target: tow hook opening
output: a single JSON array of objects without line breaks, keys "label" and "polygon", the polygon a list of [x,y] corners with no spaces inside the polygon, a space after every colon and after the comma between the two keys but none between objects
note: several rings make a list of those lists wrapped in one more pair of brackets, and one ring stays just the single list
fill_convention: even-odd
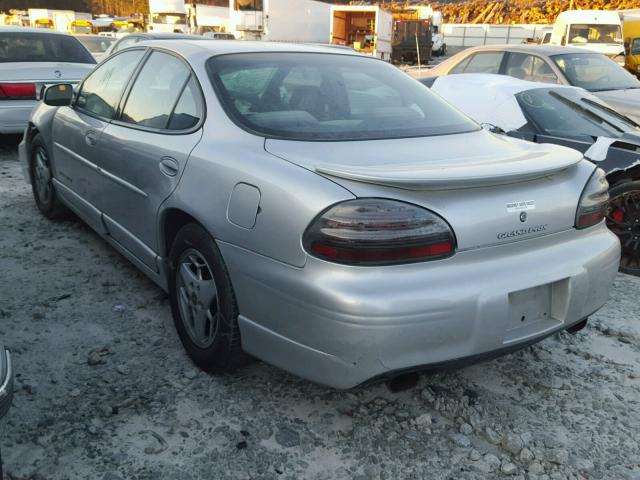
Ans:
[{"label": "tow hook opening", "polygon": [[581,321],[566,329],[566,331],[570,334],[574,334],[585,328],[586,324],[587,326],[588,319],[589,318],[585,318],[585,319]]}]

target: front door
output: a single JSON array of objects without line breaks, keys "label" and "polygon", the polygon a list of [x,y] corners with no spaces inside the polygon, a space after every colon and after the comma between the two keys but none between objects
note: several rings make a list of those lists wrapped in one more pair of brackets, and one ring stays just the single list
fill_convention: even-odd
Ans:
[{"label": "front door", "polygon": [[54,119],[52,136],[55,140],[53,146],[56,186],[57,190],[90,225],[99,231],[104,231],[100,218],[100,212],[96,207],[99,202],[100,191],[94,187],[101,183],[101,174],[97,166],[99,159],[99,143],[105,128],[113,118],[125,86],[145,51],[139,50],[118,55],[99,66],[87,77],[80,87],[73,106],[59,108]]},{"label": "front door", "polygon": [[106,127],[102,135],[99,165],[104,174],[101,186],[102,194],[100,208],[110,236],[150,268],[156,272],[157,232],[157,215],[160,205],[176,187],[189,155],[202,136],[201,124],[203,105],[199,87],[187,64],[171,54],[155,51],[146,60],[128,94],[120,116]]}]

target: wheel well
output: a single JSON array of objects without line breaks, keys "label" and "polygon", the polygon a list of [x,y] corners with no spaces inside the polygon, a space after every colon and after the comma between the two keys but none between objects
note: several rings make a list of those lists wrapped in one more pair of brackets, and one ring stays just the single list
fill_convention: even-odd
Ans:
[{"label": "wheel well", "polygon": [[636,181],[640,180],[640,165],[638,165],[626,170],[617,171],[607,176],[607,179],[611,187],[615,186],[615,185],[632,181]]},{"label": "wheel well", "polygon": [[183,211],[178,209],[170,209],[164,213],[164,220],[162,224],[163,230],[163,239],[164,243],[161,250],[161,254],[166,257],[168,256],[172,245],[178,232],[179,232],[181,228],[190,223],[201,224],[195,218]]},{"label": "wheel well", "polygon": [[39,131],[36,126],[32,123],[29,123],[26,135],[26,139],[27,143],[30,143],[33,138],[39,133]]}]

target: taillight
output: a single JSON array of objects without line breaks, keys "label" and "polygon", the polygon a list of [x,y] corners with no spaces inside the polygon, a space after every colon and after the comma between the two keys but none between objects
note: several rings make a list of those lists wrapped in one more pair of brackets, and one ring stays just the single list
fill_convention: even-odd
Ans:
[{"label": "taillight", "polygon": [[608,194],[609,185],[607,181],[605,172],[601,169],[597,168],[590,178],[583,191],[577,210],[575,227],[581,229],[589,227],[599,223],[605,218],[607,211],[607,206],[609,198],[609,192]]},{"label": "taillight", "polygon": [[0,83],[0,99],[36,99],[36,85],[33,83]]},{"label": "taillight", "polygon": [[306,230],[303,241],[306,250],[314,256],[334,262],[357,265],[387,265],[432,260],[452,256],[455,250],[455,239],[452,231],[447,222],[435,213],[414,205],[387,199],[367,198],[346,201],[333,206],[317,217]]}]

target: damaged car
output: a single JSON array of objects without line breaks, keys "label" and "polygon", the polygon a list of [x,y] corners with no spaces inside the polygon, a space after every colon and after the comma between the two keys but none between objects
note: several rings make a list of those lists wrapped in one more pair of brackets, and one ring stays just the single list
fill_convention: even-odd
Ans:
[{"label": "damaged car", "polygon": [[491,133],[390,64],[345,49],[261,42],[215,42],[167,40],[141,43],[106,58],[75,91],[64,85],[50,87],[33,113],[19,150],[22,165],[40,213],[53,220],[70,208],[126,258],[168,292],[177,332],[189,356],[201,368],[214,374],[230,371],[246,362],[246,353],[314,382],[342,389],[409,371],[467,364],[517,350],[562,330],[577,331],[606,302],[619,263],[620,243],[604,224],[609,189],[604,172],[574,150],[555,145],[537,144]]},{"label": "damaged car", "polygon": [[620,271],[640,276],[640,126],[631,119],[618,113],[601,100],[583,89],[567,86],[547,85],[525,81],[505,76],[486,74],[469,74],[465,75],[452,75],[423,81],[437,93],[475,120],[509,136],[523,139],[538,143],[548,143],[566,146],[578,150],[605,171],[610,185],[610,202],[607,217],[607,225],[620,238],[622,249]]}]

